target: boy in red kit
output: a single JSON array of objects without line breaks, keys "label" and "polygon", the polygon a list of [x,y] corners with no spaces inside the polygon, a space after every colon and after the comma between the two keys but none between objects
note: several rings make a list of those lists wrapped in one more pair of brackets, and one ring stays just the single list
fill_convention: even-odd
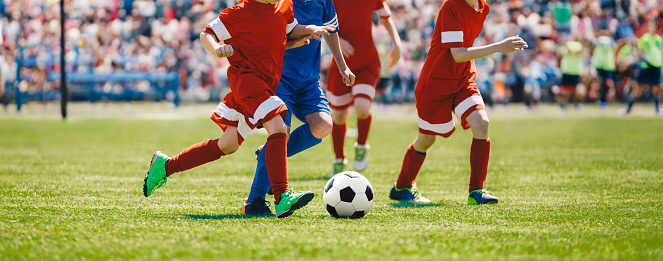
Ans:
[{"label": "boy in red kit", "polygon": [[474,138],[471,147],[470,157],[471,173],[469,191],[469,204],[473,205],[499,202],[497,198],[491,195],[482,187],[486,177],[490,150],[490,140],[488,136],[488,125],[489,121],[482,98],[475,82],[476,72],[474,60],[497,52],[506,53],[521,51],[528,47],[526,42],[516,35],[499,42],[477,47],[472,47],[474,40],[481,32],[485,18],[490,8],[484,0],[447,0],[442,4],[435,27],[430,50],[428,54],[415,90],[419,132],[418,136],[408,148],[398,179],[390,194],[391,199],[398,200],[430,202],[431,201],[421,196],[413,182],[417,175],[426,156],[426,152],[435,142],[436,136],[449,137],[455,129],[451,113],[455,113],[464,129],[471,128]]},{"label": "boy in red kit", "polygon": [[379,78],[380,70],[380,60],[372,36],[372,17],[373,11],[377,11],[385,28],[392,39],[393,47],[389,57],[389,67],[394,66],[400,58],[401,50],[401,42],[393,21],[390,17],[391,13],[387,4],[382,0],[365,0],[361,1],[349,0],[334,0],[340,29],[339,36],[343,53],[348,66],[356,76],[355,84],[349,87],[343,82],[343,78],[337,68],[334,59],[331,64],[327,79],[327,91],[326,95],[330,106],[333,120],[332,135],[333,147],[336,159],[331,172],[332,176],[343,171],[347,162],[344,147],[348,109],[353,104],[357,117],[358,134],[355,150],[354,170],[362,171],[368,166],[368,147],[367,140],[372,118],[370,110],[375,93],[375,86]]},{"label": "boy in red kit", "polygon": [[277,217],[286,217],[307,204],[314,196],[313,192],[288,190],[287,175],[286,145],[287,129],[283,119],[287,110],[286,105],[274,94],[281,75],[284,52],[288,39],[299,39],[293,43],[300,45],[309,38],[320,39],[320,35],[334,30],[334,27],[307,26],[299,25],[294,17],[292,1],[288,0],[242,0],[236,5],[223,10],[218,18],[209,23],[200,36],[201,42],[206,49],[219,57],[228,57],[231,66],[228,70],[231,91],[217,107],[211,117],[225,132],[219,139],[203,141],[188,148],[171,158],[159,151],[154,154],[143,188],[146,197],[151,195],[155,189],[165,185],[168,176],[218,159],[222,156],[234,153],[249,133],[258,126],[264,127],[269,135],[265,146],[266,154],[266,165],[275,199]]}]

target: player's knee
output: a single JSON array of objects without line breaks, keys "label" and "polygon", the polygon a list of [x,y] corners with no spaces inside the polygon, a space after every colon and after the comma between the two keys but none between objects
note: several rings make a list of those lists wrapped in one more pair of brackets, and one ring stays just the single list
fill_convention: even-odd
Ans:
[{"label": "player's knee", "polygon": [[436,136],[432,135],[419,135],[415,141],[413,145],[414,149],[417,151],[421,152],[425,152],[434,144],[436,140]]},{"label": "player's knee", "polygon": [[274,118],[270,120],[263,124],[263,127],[267,130],[269,135],[277,133],[287,133],[288,130],[286,125],[281,117],[274,117]]},{"label": "player's knee", "polygon": [[225,155],[229,155],[234,153],[238,150],[239,146],[239,144],[220,143],[218,143],[218,145],[220,149]]},{"label": "player's knee", "polygon": [[487,118],[479,118],[475,120],[474,119],[474,124],[471,126],[474,131],[475,132],[481,134],[487,134],[488,131],[489,121]]},{"label": "player's knee", "polygon": [[317,138],[321,139],[325,137],[331,133],[332,129],[332,122],[328,122],[324,121],[326,122],[321,122],[312,126],[310,126],[312,135]]}]

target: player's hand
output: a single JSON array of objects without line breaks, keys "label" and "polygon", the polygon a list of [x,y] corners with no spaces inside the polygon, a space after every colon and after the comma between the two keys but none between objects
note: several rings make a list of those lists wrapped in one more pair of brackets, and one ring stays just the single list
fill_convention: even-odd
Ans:
[{"label": "player's hand", "polygon": [[329,25],[327,26],[320,26],[308,25],[310,26],[306,26],[306,28],[309,32],[311,36],[311,38],[320,41],[322,41],[321,35],[330,35],[330,32],[335,30],[336,26]]},{"label": "player's hand", "polygon": [[340,70],[340,72],[343,78],[343,83],[345,83],[347,87],[348,86],[353,86],[355,83],[355,76],[349,68],[341,72]]},{"label": "player's hand", "polygon": [[215,50],[216,52],[217,57],[229,57],[233,55],[234,53],[233,47],[227,44],[224,44],[220,46]]},{"label": "player's hand", "polygon": [[286,43],[286,49],[290,49],[299,47],[304,45],[308,45],[312,36],[313,35],[309,35],[296,39],[288,39]]},{"label": "player's hand", "polygon": [[396,65],[398,62],[401,56],[401,47],[399,46],[394,46],[389,55],[388,60],[389,64],[388,67],[392,67]]},{"label": "player's hand", "polygon": [[341,49],[343,56],[347,58],[353,55],[355,51],[355,50],[351,44],[343,38],[339,37],[339,41],[340,43]]},{"label": "player's hand", "polygon": [[506,38],[499,43],[499,49],[501,53],[519,52],[524,51],[525,48],[529,48],[527,44],[521,37],[517,36],[514,36]]}]

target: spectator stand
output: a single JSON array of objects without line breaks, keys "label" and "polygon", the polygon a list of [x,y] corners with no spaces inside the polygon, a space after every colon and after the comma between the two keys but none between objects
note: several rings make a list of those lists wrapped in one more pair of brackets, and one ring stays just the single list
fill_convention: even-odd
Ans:
[{"label": "spectator stand", "polygon": [[[130,71],[123,70],[106,73],[96,73],[91,71],[83,72],[77,72],[68,68],[67,79],[70,96],[70,100],[75,101],[87,100],[93,103],[100,100],[109,100],[129,102],[135,100],[152,100],[156,101],[165,100],[172,102],[179,107],[180,98],[178,93],[179,83],[179,76],[176,71],[160,72]],[[5,84],[5,94],[13,96],[17,106],[17,111],[21,110],[22,105],[30,101],[40,101],[45,102],[62,99],[60,87],[52,88],[28,85],[34,84],[37,76],[32,70],[36,68],[40,68],[46,71],[47,86],[54,84],[58,85],[61,78],[60,72],[52,69],[56,67],[56,60],[51,51],[42,56],[30,55],[24,55],[23,48],[19,48],[17,60],[17,81]],[[79,59],[75,59],[66,66],[74,68],[78,65]],[[6,107],[9,100],[4,99],[3,103]],[[22,71],[27,69],[28,73]]]}]

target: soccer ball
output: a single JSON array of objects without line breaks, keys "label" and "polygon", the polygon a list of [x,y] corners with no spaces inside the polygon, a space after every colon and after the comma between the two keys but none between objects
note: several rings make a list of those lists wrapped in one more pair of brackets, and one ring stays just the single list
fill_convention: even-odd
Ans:
[{"label": "soccer ball", "polygon": [[371,210],[373,203],[373,189],[371,183],[362,175],[353,171],[344,171],[333,176],[327,183],[324,189],[323,200],[327,210],[333,217],[342,217],[359,218],[364,216]]}]

